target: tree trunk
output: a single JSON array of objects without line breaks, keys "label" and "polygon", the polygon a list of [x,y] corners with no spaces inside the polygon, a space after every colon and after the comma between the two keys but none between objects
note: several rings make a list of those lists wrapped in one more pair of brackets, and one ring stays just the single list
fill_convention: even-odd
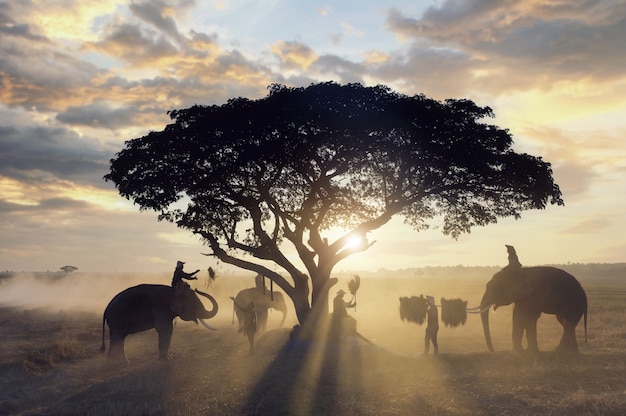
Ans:
[{"label": "tree trunk", "polygon": [[[337,278],[330,278],[327,276],[322,278],[316,277],[311,278],[313,288],[311,305],[309,308],[307,303],[307,309],[302,308],[299,313],[297,305],[296,310],[301,329],[298,336],[303,339],[310,339],[320,336],[320,331],[328,317],[329,311],[328,305],[330,288],[336,284],[338,280]],[[293,303],[296,304],[295,298]]]}]

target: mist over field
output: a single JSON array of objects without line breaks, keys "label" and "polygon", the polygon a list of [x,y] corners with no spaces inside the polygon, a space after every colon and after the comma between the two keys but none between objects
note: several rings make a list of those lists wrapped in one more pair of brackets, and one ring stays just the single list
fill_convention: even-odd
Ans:
[{"label": "mist over field", "polygon": [[[487,352],[479,315],[468,314],[465,325],[449,328],[440,320],[438,358],[423,355],[425,326],[400,320],[399,296],[432,295],[440,305],[441,298],[465,300],[470,308],[478,305],[487,282],[498,268],[440,267],[391,271],[383,269],[359,272],[361,284],[356,296],[357,307],[347,311],[357,322],[357,331],[370,342],[354,337],[324,348],[301,348],[288,342],[288,333],[297,322],[291,302],[285,325],[280,329],[281,314],[270,310],[267,330],[256,335],[254,355],[249,354],[247,341],[233,322],[232,296],[244,288],[254,286],[254,274],[221,274],[208,286],[208,273],[202,270],[191,286],[212,294],[219,303],[219,313],[208,322],[219,329],[211,332],[191,322],[176,319],[170,352],[173,360],[167,363],[159,362],[156,330],[151,330],[129,335],[125,341],[129,365],[115,365],[98,351],[102,340],[102,312],[111,298],[121,290],[140,283],[170,284],[172,274],[24,273],[0,277],[0,358],[1,369],[0,414],[33,415],[56,414],[92,414],[100,416],[143,414],[187,415],[192,414],[334,414],[338,415],[427,414],[556,414],[623,414],[626,407],[623,385],[626,368],[624,309],[626,264],[562,266],[577,277],[589,295],[589,342],[585,342],[582,322],[576,329],[581,354],[563,362],[551,352],[558,343],[563,330],[552,315],[542,315],[538,322],[539,357],[511,352],[511,305],[490,312],[490,326],[496,353]],[[331,299],[340,288],[348,292],[352,272],[335,274],[339,281],[330,291]]]},{"label": "mist over field", "polygon": [[[478,306],[486,284],[499,267],[438,267],[389,271],[384,269],[360,272],[361,284],[356,297],[357,307],[348,311],[357,320],[357,331],[376,345],[402,355],[419,355],[423,350],[424,326],[401,321],[399,311],[399,298],[405,296],[432,295],[440,306],[441,298],[465,300],[469,309]],[[171,284],[171,274],[167,272],[156,274],[107,274],[74,272],[69,274],[53,273],[23,273],[0,279],[0,305],[22,308],[45,308],[53,312],[90,312],[100,317],[109,301],[122,290],[141,283]],[[237,294],[239,290],[254,286],[254,274],[243,271],[239,274],[218,274],[214,282],[209,281],[207,270],[198,273],[199,280],[189,282],[191,286],[207,292],[215,297],[219,305],[219,313],[211,321],[212,325],[233,328],[233,304],[229,297]],[[485,352],[486,348],[479,315],[468,313],[466,323],[456,328],[450,328],[441,323],[441,308],[439,342],[441,353]],[[599,281],[610,282],[623,280],[626,275],[626,264],[580,265],[561,266],[578,278],[585,288]],[[511,348],[511,305],[489,312],[494,345],[499,351]],[[561,328],[554,316],[543,314],[538,323],[540,350],[551,350],[558,344]],[[353,275],[348,272],[341,272],[335,275],[340,281],[330,290],[329,311],[332,307],[332,300],[337,290],[342,289],[349,293],[348,283]],[[298,323],[291,300],[285,296],[288,310],[284,328],[289,329]],[[281,318],[280,312],[269,309],[268,329],[278,329]],[[580,324],[577,330],[579,339],[584,336]],[[196,325],[178,320],[183,325]],[[351,300],[351,295],[347,294],[344,300]]]}]

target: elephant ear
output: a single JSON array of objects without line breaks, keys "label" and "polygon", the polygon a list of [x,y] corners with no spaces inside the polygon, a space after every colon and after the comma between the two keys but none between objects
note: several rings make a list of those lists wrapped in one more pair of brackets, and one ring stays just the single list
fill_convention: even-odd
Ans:
[{"label": "elephant ear", "polygon": [[196,305],[194,301],[198,298],[187,283],[181,281],[176,286],[174,296],[171,303],[171,308],[173,312],[183,320],[188,321],[193,321],[197,323],[195,304]]},{"label": "elephant ear", "polygon": [[532,295],[532,287],[528,281],[528,280],[524,274],[519,271],[514,277],[515,281],[516,289],[515,302],[528,297]]}]

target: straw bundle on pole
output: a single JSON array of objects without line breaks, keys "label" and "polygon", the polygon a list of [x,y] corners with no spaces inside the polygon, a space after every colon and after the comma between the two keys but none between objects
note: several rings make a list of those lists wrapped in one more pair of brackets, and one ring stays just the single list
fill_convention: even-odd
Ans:
[{"label": "straw bundle on pole", "polygon": [[466,310],[467,302],[460,299],[452,299],[448,300],[442,297],[441,302],[441,318],[443,323],[448,327],[452,327],[454,328],[458,326],[466,324],[467,315]]},{"label": "straw bundle on pole", "polygon": [[427,313],[427,300],[421,294],[420,297],[415,296],[409,297],[400,297],[400,316],[402,321],[406,321],[420,325],[424,323]]},{"label": "straw bundle on pole", "polygon": [[[356,274],[354,274],[348,285],[349,290],[352,295],[352,301],[350,302],[356,302],[356,294],[360,286],[360,276]],[[355,306],[355,312],[356,310],[356,304]]]}]

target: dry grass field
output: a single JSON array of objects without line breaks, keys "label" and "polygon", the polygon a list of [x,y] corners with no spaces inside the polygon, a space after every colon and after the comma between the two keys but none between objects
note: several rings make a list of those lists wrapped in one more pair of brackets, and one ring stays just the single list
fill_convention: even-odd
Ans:
[{"label": "dry grass field", "polygon": [[[559,341],[560,327],[553,316],[543,316],[539,321],[540,355],[535,357],[511,353],[511,306],[490,313],[495,353],[489,353],[483,339],[479,315],[468,315],[466,325],[452,329],[442,324],[439,332],[440,356],[422,356],[424,327],[400,321],[398,297],[423,294],[468,300],[468,306],[477,306],[489,276],[482,278],[437,278],[406,276],[362,280],[357,309],[349,311],[358,321],[358,331],[374,345],[350,337],[340,344],[320,345],[287,342],[289,329],[295,322],[293,312],[288,317],[286,327],[278,328],[280,314],[270,313],[269,330],[257,338],[255,355],[249,355],[246,339],[232,326],[232,304],[227,297],[252,284],[252,279],[219,278],[209,290],[220,301],[219,315],[210,322],[220,329],[212,333],[194,324],[177,320],[171,348],[172,362],[157,362],[157,338],[155,330],[129,336],[126,347],[130,365],[114,364],[100,354],[102,311],[114,293],[137,282],[128,277],[70,275],[50,283],[34,277],[16,276],[0,285],[0,415],[15,415],[421,415],[626,415],[626,279],[581,281],[589,298],[588,340],[585,344],[582,324],[576,329],[581,352],[575,356],[555,356],[551,351]],[[167,284],[169,276],[151,277],[138,280]],[[337,287],[346,288],[347,277]]]}]

